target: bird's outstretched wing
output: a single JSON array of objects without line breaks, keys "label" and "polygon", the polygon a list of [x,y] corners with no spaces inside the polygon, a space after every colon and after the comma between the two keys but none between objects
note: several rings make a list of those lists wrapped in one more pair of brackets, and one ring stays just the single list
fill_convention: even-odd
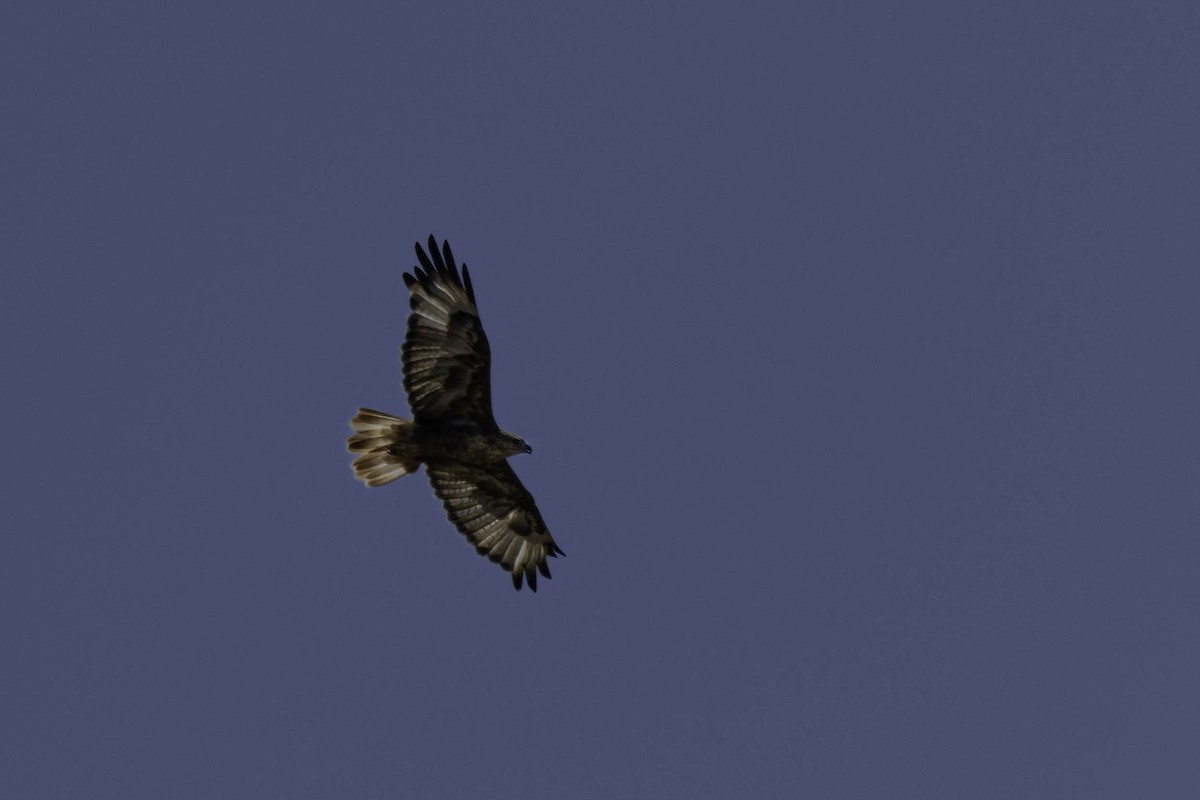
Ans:
[{"label": "bird's outstretched wing", "polygon": [[485,467],[460,464],[426,464],[426,471],[435,494],[442,502],[448,518],[475,547],[478,553],[499,564],[511,574],[515,588],[520,589],[524,578],[532,591],[537,591],[537,574],[551,578],[545,559],[563,554],[549,533],[531,495],[525,488],[507,462],[501,461]]},{"label": "bird's outstretched wing", "polygon": [[410,311],[402,354],[404,385],[415,420],[419,423],[453,420],[470,420],[483,427],[495,427],[490,395],[490,349],[481,324],[467,267],[463,264],[461,276],[447,241],[439,252],[435,238],[430,235],[428,257],[418,242],[415,249],[420,266],[402,276],[410,292]]}]

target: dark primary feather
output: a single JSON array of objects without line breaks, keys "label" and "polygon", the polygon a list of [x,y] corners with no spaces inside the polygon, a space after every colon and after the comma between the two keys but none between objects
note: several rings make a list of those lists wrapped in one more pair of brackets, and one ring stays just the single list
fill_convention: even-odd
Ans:
[{"label": "dark primary feather", "polygon": [[428,257],[418,243],[415,249],[421,266],[403,276],[410,293],[410,313],[402,353],[404,385],[416,422],[424,422],[469,419],[495,429],[490,393],[490,349],[480,321],[468,272],[464,264],[461,277],[448,243],[439,252],[435,239],[430,236]]}]

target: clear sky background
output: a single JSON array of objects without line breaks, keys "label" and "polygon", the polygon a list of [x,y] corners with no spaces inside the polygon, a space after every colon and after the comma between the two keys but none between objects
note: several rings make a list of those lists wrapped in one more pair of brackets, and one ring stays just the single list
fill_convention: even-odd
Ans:
[{"label": "clear sky background", "polygon": [[[0,25],[3,238],[0,557],[0,796],[7,798],[1064,798],[1182,798],[1200,793],[1200,425],[1200,14],[1195,3],[817,3],[22,3]],[[496,418],[536,449],[513,460],[566,554],[537,594],[519,592],[448,525],[422,474],[374,491],[354,482],[343,443],[358,405],[406,413],[398,366],[413,242],[433,232],[470,265],[493,351]]]}]

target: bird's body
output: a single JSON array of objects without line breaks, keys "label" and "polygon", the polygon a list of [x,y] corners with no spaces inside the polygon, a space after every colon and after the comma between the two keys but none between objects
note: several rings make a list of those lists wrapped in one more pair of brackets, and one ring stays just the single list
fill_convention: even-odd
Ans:
[{"label": "bird's body", "polygon": [[425,456],[423,460],[443,461],[481,466],[492,465],[513,455],[528,452],[527,446],[514,444],[503,432],[485,432],[470,426],[450,426],[420,427],[414,435],[414,441]]},{"label": "bird's body", "polygon": [[422,465],[451,522],[473,543],[477,551],[510,571],[515,588],[520,589],[524,579],[535,592],[537,573],[551,577],[545,559],[562,553],[551,537],[532,498],[506,461],[509,456],[532,451],[523,439],[500,429],[492,415],[490,395],[490,350],[480,322],[470,277],[464,263],[461,278],[447,241],[440,252],[431,235],[428,257],[418,243],[416,250],[420,266],[403,276],[410,293],[410,310],[405,341],[401,350],[405,388],[413,414],[412,421],[364,408],[350,422],[355,433],[348,440],[349,451],[360,454],[351,463],[356,476],[368,486],[380,486],[412,472]]}]

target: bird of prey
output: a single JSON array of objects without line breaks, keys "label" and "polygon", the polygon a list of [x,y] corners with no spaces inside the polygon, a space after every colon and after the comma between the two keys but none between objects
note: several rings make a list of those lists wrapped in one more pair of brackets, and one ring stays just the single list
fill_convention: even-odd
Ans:
[{"label": "bird of prey", "polygon": [[451,523],[484,555],[510,573],[515,588],[520,590],[524,579],[534,593],[537,589],[537,574],[551,578],[545,559],[563,554],[551,536],[531,496],[506,460],[509,456],[533,451],[523,439],[500,429],[493,416],[490,391],[490,348],[482,326],[469,273],[465,262],[460,273],[448,242],[443,242],[440,253],[434,236],[428,237],[428,256],[418,242],[415,248],[419,266],[402,276],[409,291],[410,312],[401,353],[403,383],[412,414],[412,421],[362,407],[350,421],[349,452],[358,454],[351,464],[356,477],[370,487],[381,486],[425,466],[426,474]]}]

